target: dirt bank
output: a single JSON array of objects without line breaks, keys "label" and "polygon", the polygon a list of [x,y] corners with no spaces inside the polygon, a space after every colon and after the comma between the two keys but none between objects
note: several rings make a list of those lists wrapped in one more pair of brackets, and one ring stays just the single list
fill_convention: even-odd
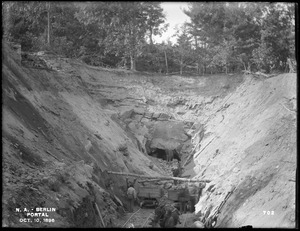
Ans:
[{"label": "dirt bank", "polygon": [[[204,192],[207,196],[198,203],[198,211],[203,211],[211,205],[217,205],[232,187],[237,187],[224,208],[219,218],[219,227],[237,227],[250,224],[254,227],[295,227],[295,193],[296,157],[296,76],[292,74],[284,74],[265,80],[258,80],[248,76],[243,84],[216,105],[211,112],[212,117],[205,125],[206,132],[211,134],[204,138],[194,155],[195,165],[195,177],[205,177],[213,180],[210,184],[214,186],[214,192]],[[202,150],[209,141],[210,143],[202,152]]]}]

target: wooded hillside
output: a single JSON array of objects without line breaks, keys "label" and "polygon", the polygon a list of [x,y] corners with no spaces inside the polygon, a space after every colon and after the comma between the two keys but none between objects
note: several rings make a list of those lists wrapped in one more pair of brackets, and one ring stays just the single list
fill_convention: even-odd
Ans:
[{"label": "wooded hillside", "polygon": [[67,57],[79,58],[91,65],[109,67],[122,67],[134,70],[165,73],[181,73],[188,72],[189,74],[224,73],[238,72],[242,70],[263,72],[268,73],[277,71],[284,72],[292,71],[288,64],[295,62],[295,4],[289,3],[224,3],[218,2],[214,3],[194,2],[189,4],[189,9],[183,12],[190,17],[190,23],[186,23],[176,32],[177,43],[173,44],[169,41],[161,43],[154,43],[152,36],[161,34],[168,26],[159,2],[25,2],[3,2],[2,7],[4,34],[4,38],[9,41],[20,43],[23,51],[33,51],[48,50]]}]

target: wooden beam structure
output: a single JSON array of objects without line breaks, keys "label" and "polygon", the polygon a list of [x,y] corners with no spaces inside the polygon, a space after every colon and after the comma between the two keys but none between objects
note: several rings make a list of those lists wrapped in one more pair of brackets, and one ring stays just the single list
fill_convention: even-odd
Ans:
[{"label": "wooden beam structure", "polygon": [[108,174],[121,175],[125,176],[129,176],[139,178],[155,179],[162,180],[172,180],[188,182],[197,182],[208,183],[212,181],[208,180],[201,180],[191,179],[175,177],[163,176],[148,176],[136,174],[123,172],[119,172],[107,171]]},{"label": "wooden beam structure", "polygon": [[[174,181],[171,179],[166,180],[156,179],[148,179],[144,180],[140,180],[137,182],[142,183],[152,182],[161,181]],[[187,176],[182,176],[182,178],[187,178],[191,176],[189,175]]]}]

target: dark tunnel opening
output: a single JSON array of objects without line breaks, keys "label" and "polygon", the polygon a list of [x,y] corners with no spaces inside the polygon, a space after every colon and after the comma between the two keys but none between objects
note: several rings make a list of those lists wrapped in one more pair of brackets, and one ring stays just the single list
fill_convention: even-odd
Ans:
[{"label": "dark tunnel opening", "polygon": [[168,158],[166,158],[166,154],[165,150],[157,148],[153,150],[148,154],[151,156],[165,160]]},{"label": "dark tunnel opening", "polygon": [[[148,152],[148,155],[158,158],[165,160],[167,160],[167,155],[166,150],[158,148],[153,149],[149,154]],[[182,161],[181,160],[180,154],[175,150],[172,150],[173,152],[173,158],[170,160],[177,159],[178,161]]]}]

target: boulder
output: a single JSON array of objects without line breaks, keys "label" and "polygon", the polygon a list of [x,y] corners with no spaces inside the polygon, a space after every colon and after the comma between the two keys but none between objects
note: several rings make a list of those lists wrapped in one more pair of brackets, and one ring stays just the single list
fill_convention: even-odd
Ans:
[{"label": "boulder", "polygon": [[171,121],[163,122],[158,121],[155,125],[153,129],[152,137],[151,141],[150,148],[169,149],[176,149],[188,139],[189,137],[184,134],[184,123],[182,122],[175,122]]},{"label": "boulder", "polygon": [[191,228],[205,228],[204,224],[200,221],[196,221],[192,224]]}]

